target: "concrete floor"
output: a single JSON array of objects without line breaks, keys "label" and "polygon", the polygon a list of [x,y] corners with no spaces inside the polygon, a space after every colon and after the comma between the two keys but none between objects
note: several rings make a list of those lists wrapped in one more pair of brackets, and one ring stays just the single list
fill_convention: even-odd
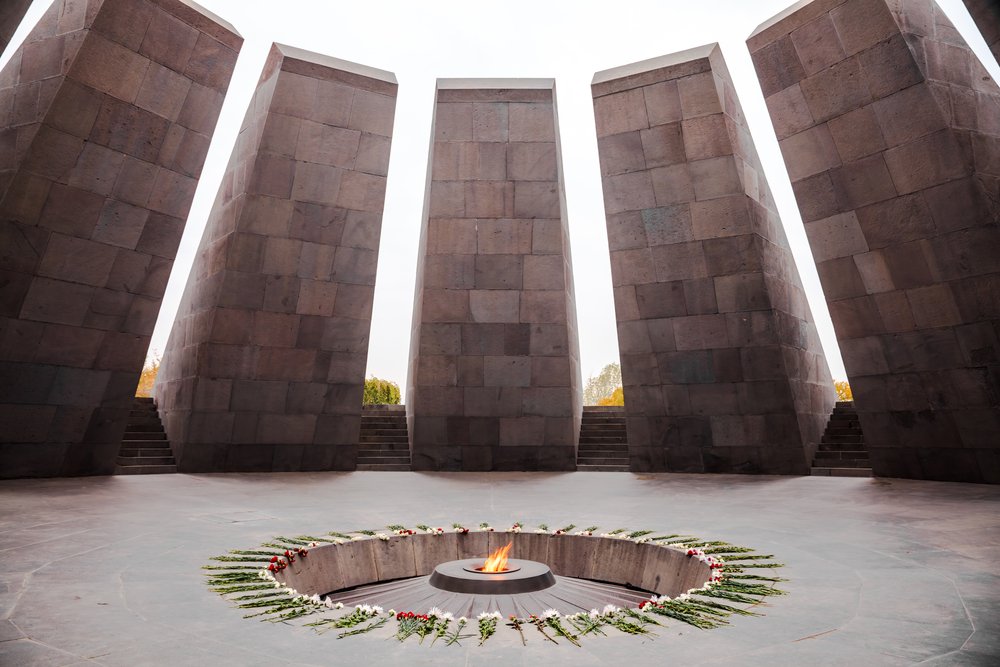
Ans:
[{"label": "concrete floor", "polygon": [[[637,658],[658,664],[721,665],[983,666],[1000,664],[1000,487],[883,479],[600,473],[429,474],[361,472],[136,476],[0,481],[0,665],[19,665],[315,665],[422,664],[463,665],[614,665]],[[788,564],[780,571],[788,596],[769,598],[761,618],[732,617],[732,626],[703,632],[675,622],[652,641],[616,634],[584,640],[582,648],[539,641],[529,633],[525,648],[516,633],[504,627],[480,649],[473,640],[458,646],[403,644],[372,635],[337,640],[334,632],[320,636],[301,625],[258,623],[207,590],[201,568],[210,556],[255,546],[273,536],[379,527],[389,524],[512,523],[642,528],[682,532],[756,548]]]}]

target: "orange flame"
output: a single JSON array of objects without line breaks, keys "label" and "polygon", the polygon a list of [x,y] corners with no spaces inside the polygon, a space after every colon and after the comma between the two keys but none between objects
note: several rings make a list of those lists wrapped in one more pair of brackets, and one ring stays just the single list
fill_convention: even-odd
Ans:
[{"label": "orange flame", "polygon": [[506,571],[507,555],[512,545],[511,541],[505,547],[497,549],[493,554],[486,559],[485,565],[482,570],[484,572],[499,572]]}]

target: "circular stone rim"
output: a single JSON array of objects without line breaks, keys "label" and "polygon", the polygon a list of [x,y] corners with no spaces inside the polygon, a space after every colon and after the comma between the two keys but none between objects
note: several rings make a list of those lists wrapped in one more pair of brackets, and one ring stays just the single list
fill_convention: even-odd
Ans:
[{"label": "circular stone rim", "polygon": [[[467,566],[464,566],[463,569],[468,572],[484,575],[504,575],[519,571],[521,567],[508,567],[501,571],[493,572],[488,572],[480,568],[476,568]],[[508,559],[508,565],[511,565],[511,559]]]},{"label": "circular stone rim", "polygon": [[431,575],[428,583],[433,587],[444,591],[477,595],[508,595],[533,592],[544,590],[555,585],[556,580],[548,565],[536,561],[508,559],[508,567],[518,569],[500,573],[469,572],[466,567],[478,565],[482,566],[484,558],[450,561],[439,564]]}]

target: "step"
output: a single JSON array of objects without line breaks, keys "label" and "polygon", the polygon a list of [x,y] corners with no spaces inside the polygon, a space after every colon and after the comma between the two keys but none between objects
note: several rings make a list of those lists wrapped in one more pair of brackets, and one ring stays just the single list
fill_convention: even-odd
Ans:
[{"label": "step", "polygon": [[127,425],[127,432],[162,432],[163,428],[158,418],[142,423],[137,423],[133,420],[130,420]]},{"label": "step", "polygon": [[869,459],[868,452],[864,450],[849,450],[827,451],[822,450],[816,452],[815,459]]},{"label": "step", "polygon": [[133,431],[129,425],[122,440],[166,440],[166,434],[161,430],[157,432],[143,431]]},{"label": "step", "polygon": [[115,464],[121,466],[138,466],[175,465],[176,463],[173,456],[132,457],[118,456]]},{"label": "step", "polygon": [[161,449],[163,448],[170,449],[170,442],[166,440],[130,439],[126,438],[122,440],[122,447],[141,448],[152,448]]},{"label": "step", "polygon": [[122,465],[116,465],[115,470],[115,475],[148,474],[154,474],[177,473],[177,465],[120,466]]},{"label": "step", "polygon": [[409,442],[400,442],[398,443],[358,443],[359,451],[409,451]]},{"label": "step", "polygon": [[856,422],[860,420],[859,419],[857,413],[839,412],[835,410],[830,417],[830,421],[852,421]]},{"label": "step", "polygon": [[811,475],[816,476],[856,477],[873,477],[871,468],[840,468],[818,467],[811,468]]},{"label": "step", "polygon": [[410,464],[365,464],[359,463],[355,469],[359,471],[410,471]]},{"label": "step", "polygon": [[630,467],[627,465],[592,465],[577,463],[577,472],[630,472]]},{"label": "step", "polygon": [[410,457],[363,457],[359,455],[357,462],[358,466],[371,464],[390,465],[404,465],[409,466],[410,462]]},{"label": "step", "polygon": [[847,427],[834,426],[831,424],[825,429],[824,434],[829,435],[860,435],[863,433],[861,428],[859,426]]},{"label": "step", "polygon": [[133,419],[147,419],[153,417],[158,418],[158,412],[155,408],[148,410],[131,410],[129,417],[130,421]]},{"label": "step", "polygon": [[623,436],[611,436],[607,437],[597,436],[586,436],[580,435],[580,443],[595,444],[619,444],[617,443],[627,444],[627,437]]},{"label": "step", "polygon": [[578,465],[623,465],[627,467],[629,464],[629,457],[612,457],[606,458],[578,457],[577,461]]},{"label": "step", "polygon": [[821,442],[829,444],[844,444],[849,443],[864,442],[863,434],[842,435],[830,435],[824,434],[822,437]]},{"label": "step", "polygon": [[871,461],[866,458],[859,458],[855,459],[813,459],[813,467],[826,467],[849,468],[871,468]]},{"label": "step", "polygon": [[171,447],[157,448],[147,448],[123,447],[119,450],[118,457],[156,457],[173,456]]},{"label": "step", "polygon": [[627,443],[616,444],[588,443],[581,442],[578,449],[582,451],[597,450],[624,451],[628,451],[628,447]]},{"label": "step", "polygon": [[627,451],[589,450],[578,450],[578,458],[607,458],[628,459],[629,455]]},{"label": "step", "polygon": [[623,418],[619,417],[600,417],[583,415],[581,419],[584,424],[620,424],[624,425],[627,421]]},{"label": "step", "polygon": [[134,399],[134,403],[146,403],[150,404],[154,403],[154,399],[151,397],[145,397],[136,396]]},{"label": "step", "polygon": [[376,436],[363,436],[359,438],[359,444],[384,445],[391,445],[395,444],[408,446],[408,438],[404,437]]},{"label": "step", "polygon": [[823,452],[840,452],[863,451],[867,451],[866,447],[862,444],[855,443],[851,444],[820,444],[818,447],[818,451]]},{"label": "step", "polygon": [[401,435],[406,436],[408,432],[406,428],[366,428],[362,427],[360,431],[360,435],[365,436],[397,436]]}]

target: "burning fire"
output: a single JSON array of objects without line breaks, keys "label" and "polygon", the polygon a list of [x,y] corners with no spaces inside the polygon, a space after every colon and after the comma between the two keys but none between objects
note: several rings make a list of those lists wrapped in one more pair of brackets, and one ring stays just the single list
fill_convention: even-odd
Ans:
[{"label": "burning fire", "polygon": [[512,545],[511,541],[505,547],[497,549],[493,554],[486,559],[485,565],[482,569],[483,572],[499,572],[506,571],[507,555]]}]

